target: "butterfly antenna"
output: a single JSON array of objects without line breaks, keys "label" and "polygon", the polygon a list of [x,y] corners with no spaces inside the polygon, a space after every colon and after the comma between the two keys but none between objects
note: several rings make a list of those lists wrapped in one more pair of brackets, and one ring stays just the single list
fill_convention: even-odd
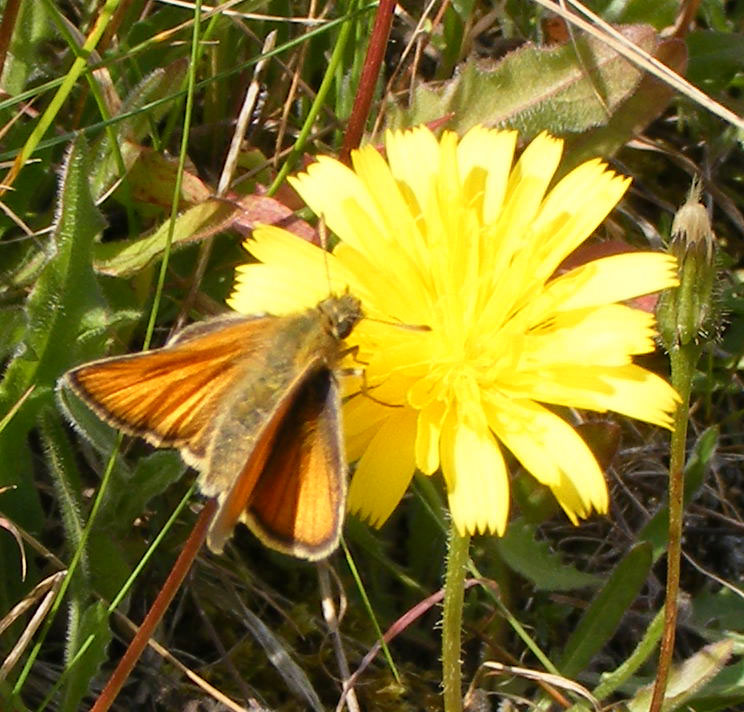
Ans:
[{"label": "butterfly antenna", "polygon": [[328,249],[327,230],[325,220],[321,217],[318,227],[320,243],[324,256],[324,264],[328,286],[329,296],[333,295],[332,283],[328,255]]}]

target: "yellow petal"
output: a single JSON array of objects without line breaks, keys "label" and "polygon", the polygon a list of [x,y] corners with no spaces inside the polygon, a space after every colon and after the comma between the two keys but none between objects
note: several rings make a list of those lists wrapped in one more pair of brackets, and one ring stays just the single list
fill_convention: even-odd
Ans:
[{"label": "yellow petal", "polygon": [[[347,243],[363,253],[374,254],[375,245],[385,240],[386,221],[380,213],[365,184],[353,171],[338,161],[321,155],[315,163],[311,164],[304,173],[288,179],[290,183],[314,212],[325,219],[327,227]],[[368,146],[359,151],[374,151],[374,147]]]},{"label": "yellow petal", "polygon": [[348,506],[350,511],[355,513],[375,526],[381,526],[390,515],[406,491],[414,472],[414,445],[416,426],[416,413],[408,409],[400,409],[388,418],[373,437],[358,463],[352,479],[348,497]]},{"label": "yellow petal", "polygon": [[458,421],[443,431],[441,441],[442,470],[447,484],[448,500],[453,521],[460,533],[492,533],[503,534],[506,527],[509,509],[509,480],[502,454],[492,433],[486,428],[477,430]]},{"label": "yellow petal", "polygon": [[390,131],[386,133],[385,140],[387,158],[390,164],[393,175],[404,185],[409,197],[409,202],[415,213],[421,213],[430,200],[435,178],[439,165],[439,145],[433,133],[424,125],[405,131]]},{"label": "yellow petal", "polygon": [[655,320],[651,314],[619,304],[613,304],[595,308],[559,313],[545,329],[533,329],[523,341],[520,368],[526,370],[534,366],[537,370],[556,364],[570,364],[577,368],[583,365],[597,366],[604,365],[612,366],[628,364],[631,355],[652,352],[655,348]]},{"label": "yellow petal", "polygon": [[630,184],[629,179],[617,176],[598,160],[585,162],[561,180],[550,192],[531,226],[537,242],[533,256],[535,279],[541,281],[547,280],[563,260],[585,241],[595,230],[619,201]]},{"label": "yellow petal", "polygon": [[446,415],[446,406],[440,401],[435,401],[419,411],[415,447],[415,459],[418,469],[425,474],[431,475],[438,469],[440,462],[439,454],[441,429]]},{"label": "yellow petal", "polygon": [[513,387],[516,393],[521,388],[524,394],[529,393],[531,397],[542,402],[602,412],[609,410],[667,428],[672,427],[672,415],[679,401],[676,391],[664,380],[652,373],[634,364],[619,367],[585,366],[578,368],[574,366],[556,366],[544,369],[539,376],[520,383],[515,381]]},{"label": "yellow petal", "polygon": [[[560,481],[558,485],[551,487],[551,491],[562,508],[571,521],[575,526],[579,524],[579,518],[586,518],[591,515],[592,510],[591,506],[582,497],[578,483],[574,482],[565,474],[561,473]],[[596,508],[599,513],[603,513],[607,511]]]},{"label": "yellow petal", "polygon": [[576,268],[552,281],[546,288],[543,298],[547,300],[554,299],[559,308],[564,311],[622,301],[671,287],[678,284],[676,258],[664,253],[640,252],[629,252],[598,259]]},{"label": "yellow petal", "polygon": [[[604,477],[591,451],[574,429],[560,418],[536,403],[512,400],[501,408],[491,406],[486,408],[490,425],[499,438],[530,473],[538,480],[552,489],[571,518],[575,521],[575,515],[584,516],[593,509],[599,512],[606,512],[608,503],[608,494]],[[566,509],[570,500],[569,493],[574,491],[579,495],[571,509]],[[514,427],[515,422],[527,426],[520,429]]]},{"label": "yellow petal", "polygon": [[328,273],[341,271],[332,257],[316,246],[283,229],[272,226],[264,226],[254,230],[254,238],[245,241],[244,247],[262,262],[245,264],[236,268],[236,279],[233,291],[227,302],[231,308],[245,314],[256,314],[267,313],[279,315],[293,312],[314,306],[331,292],[342,293],[348,284],[339,277],[329,284]]},{"label": "yellow petal", "polygon": [[470,204],[475,204],[484,224],[495,222],[500,214],[504,199],[518,134],[514,131],[496,131],[477,126],[469,130],[460,142],[457,151],[457,158],[465,190],[464,194]]},{"label": "yellow petal", "polygon": [[384,422],[390,415],[390,409],[380,405],[363,394],[359,394],[348,399],[343,406],[343,417],[346,454],[349,461],[354,462],[360,458],[377,432]]}]

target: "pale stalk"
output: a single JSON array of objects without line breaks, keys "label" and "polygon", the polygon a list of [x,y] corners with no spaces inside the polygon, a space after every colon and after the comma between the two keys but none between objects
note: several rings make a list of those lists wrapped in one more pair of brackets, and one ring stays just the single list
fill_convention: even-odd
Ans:
[{"label": "pale stalk", "polygon": [[444,708],[445,712],[462,712],[461,630],[464,599],[464,590],[466,569],[469,557],[470,535],[461,536],[453,521],[450,527],[443,607],[442,640],[442,677]]},{"label": "pale stalk", "polygon": [[649,712],[659,712],[663,702],[673,655],[676,630],[677,610],[677,601],[679,589],[684,497],[684,473],[687,427],[689,420],[689,400],[695,368],[702,348],[694,343],[672,348],[670,353],[671,371],[671,380],[681,399],[679,406],[675,414],[670,446],[669,493],[669,521],[667,555],[667,569],[664,628],[654,689]]}]

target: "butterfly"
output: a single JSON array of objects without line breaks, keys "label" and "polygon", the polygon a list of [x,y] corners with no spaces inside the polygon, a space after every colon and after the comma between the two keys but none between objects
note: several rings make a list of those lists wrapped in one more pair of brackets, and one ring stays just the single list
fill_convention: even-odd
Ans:
[{"label": "butterfly", "polygon": [[343,445],[339,388],[334,371],[346,351],[343,342],[363,316],[360,300],[348,293],[323,299],[316,307],[290,315],[249,317],[236,314],[212,318],[183,328],[164,347],[145,352],[101,359],[71,369],[59,380],[106,422],[157,447],[178,448],[185,462],[197,470],[200,492],[218,499],[218,508],[206,537],[209,548],[221,553],[237,522],[243,522],[268,547],[312,561],[328,556],[337,547],[344,516],[347,468]]}]

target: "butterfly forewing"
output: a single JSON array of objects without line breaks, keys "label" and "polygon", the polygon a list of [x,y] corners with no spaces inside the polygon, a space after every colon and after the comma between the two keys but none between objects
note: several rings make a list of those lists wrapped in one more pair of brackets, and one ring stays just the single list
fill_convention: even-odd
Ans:
[{"label": "butterfly forewing", "polygon": [[262,334],[275,320],[269,317],[257,319],[228,317],[208,321],[187,328],[165,347],[147,352],[99,360],[74,369],[67,374],[66,381],[101,417],[127,433],[143,437],[156,447],[180,447],[188,463],[200,467],[209,441],[216,414],[240,372],[249,368],[254,354],[259,347]]}]

